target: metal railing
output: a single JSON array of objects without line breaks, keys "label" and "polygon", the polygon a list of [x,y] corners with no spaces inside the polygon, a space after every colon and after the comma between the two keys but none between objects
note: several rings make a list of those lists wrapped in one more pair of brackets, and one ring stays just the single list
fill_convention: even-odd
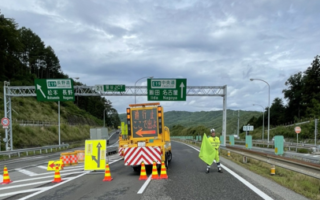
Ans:
[{"label": "metal railing", "polygon": [[[58,126],[58,122],[56,121],[48,121],[32,120],[16,120],[12,123],[17,124],[19,124],[21,126],[43,126],[41,127],[46,126]],[[79,125],[83,125],[84,124],[78,123],[72,123],[64,122],[60,122],[60,124],[65,124],[71,126]]]},{"label": "metal railing", "polygon": [[34,152],[34,155],[38,150],[41,155],[43,150],[45,150],[47,154],[48,153],[48,149],[50,149],[52,153],[53,149],[55,149],[68,148],[69,146],[69,144],[64,144],[60,145],[57,145],[47,146],[31,148],[19,149],[14,150],[10,151],[2,151],[1,150],[0,155],[4,156],[8,156],[10,159],[12,155],[18,155],[19,158],[23,152],[24,153],[28,156],[29,152]]}]

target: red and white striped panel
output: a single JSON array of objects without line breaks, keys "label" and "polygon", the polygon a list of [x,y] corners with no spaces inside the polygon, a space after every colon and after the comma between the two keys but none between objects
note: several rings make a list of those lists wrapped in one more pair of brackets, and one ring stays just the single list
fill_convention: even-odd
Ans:
[{"label": "red and white striped panel", "polygon": [[123,157],[124,155],[124,148],[123,147],[119,147],[118,152],[119,156]]},{"label": "red and white striped panel", "polygon": [[125,148],[124,151],[124,159],[125,165],[130,166],[140,165],[143,161],[146,165],[152,165],[154,161],[158,164],[161,164],[161,151],[160,147],[133,147],[131,148]]}]

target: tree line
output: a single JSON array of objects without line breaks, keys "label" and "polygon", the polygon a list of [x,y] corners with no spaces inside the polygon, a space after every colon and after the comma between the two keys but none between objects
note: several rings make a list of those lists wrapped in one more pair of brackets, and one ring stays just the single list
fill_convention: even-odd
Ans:
[{"label": "tree line", "polygon": [[[304,119],[311,119],[319,118],[320,112],[320,61],[319,63],[320,56],[316,55],[310,66],[303,72],[299,72],[290,76],[285,83],[287,88],[282,91],[284,98],[287,102],[286,104],[278,97],[274,99],[270,108],[270,125],[274,126],[286,124],[293,124]],[[262,126],[263,117],[262,114],[259,118],[253,117],[246,123],[257,127]],[[266,108],[264,112],[265,125],[267,124],[268,108]]]},{"label": "tree line", "polygon": [[[54,49],[50,46],[46,46],[39,36],[30,29],[25,27],[19,28],[14,19],[6,18],[0,13],[0,81],[10,81],[10,85],[14,86],[29,85],[33,85],[36,78],[44,79],[57,78],[69,78],[68,75],[64,74],[57,55],[55,54]],[[76,98],[76,103],[78,107],[85,110],[94,116],[100,119],[103,119],[103,110],[106,109],[106,125],[117,127],[120,125],[120,120],[118,116],[117,110],[112,107],[112,102],[102,97],[82,97],[80,98]],[[80,82],[75,82],[74,85],[84,85]]]}]

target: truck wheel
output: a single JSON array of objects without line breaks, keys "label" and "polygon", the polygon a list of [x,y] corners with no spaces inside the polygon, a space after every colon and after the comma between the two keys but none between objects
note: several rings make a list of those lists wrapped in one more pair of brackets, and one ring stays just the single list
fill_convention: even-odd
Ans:
[{"label": "truck wheel", "polygon": [[168,170],[169,163],[168,156],[169,158],[169,153],[167,153],[165,157],[165,166]]},{"label": "truck wheel", "polygon": [[172,154],[170,150],[168,153],[168,163],[170,163],[172,159]]}]

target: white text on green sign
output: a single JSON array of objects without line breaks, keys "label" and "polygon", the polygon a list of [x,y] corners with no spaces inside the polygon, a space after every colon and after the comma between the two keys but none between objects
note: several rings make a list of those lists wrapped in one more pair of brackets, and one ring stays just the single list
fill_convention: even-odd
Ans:
[{"label": "white text on green sign", "polygon": [[148,92],[147,90],[148,96],[148,101],[186,101],[186,88],[187,86],[186,79],[148,79],[148,87],[147,85]]},{"label": "white text on green sign", "polygon": [[35,79],[35,83],[37,98],[38,101],[74,101],[74,95],[73,84],[71,79]]},{"label": "white text on green sign", "polygon": [[126,90],[125,85],[96,85],[95,88],[96,91],[101,92],[125,92]]}]

